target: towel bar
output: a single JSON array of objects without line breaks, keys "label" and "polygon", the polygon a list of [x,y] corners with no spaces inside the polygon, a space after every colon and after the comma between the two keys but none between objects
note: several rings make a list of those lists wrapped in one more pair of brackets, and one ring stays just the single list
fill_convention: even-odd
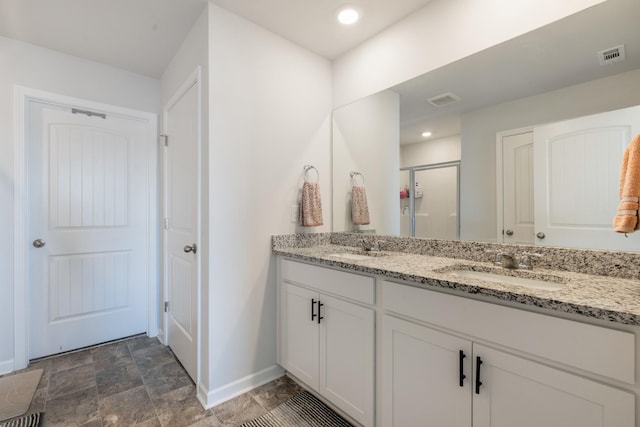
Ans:
[{"label": "towel bar", "polygon": [[311,165],[304,165],[304,171],[305,181],[310,182],[306,179],[308,178],[307,173],[311,170],[313,169],[316,173],[317,177],[315,182],[319,182],[319,172],[315,166]]},{"label": "towel bar", "polygon": [[363,187],[365,183],[364,176],[362,173],[355,171],[351,171],[350,174],[350,176],[352,180],[352,184],[357,184],[357,178],[359,175],[362,181],[362,185]]}]

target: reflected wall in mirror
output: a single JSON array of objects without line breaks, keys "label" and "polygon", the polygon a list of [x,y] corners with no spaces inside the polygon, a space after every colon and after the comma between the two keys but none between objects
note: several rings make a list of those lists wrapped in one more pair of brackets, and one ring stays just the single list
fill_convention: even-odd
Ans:
[{"label": "reflected wall in mirror", "polygon": [[[375,230],[379,234],[399,234],[400,222],[397,200],[399,181],[399,96],[394,91],[384,91],[334,111],[333,120],[333,229],[343,231]],[[357,183],[351,177],[351,172],[358,172],[365,185],[371,224],[365,225],[354,225],[352,220],[351,203],[352,186]]]},{"label": "reflected wall in mirror", "polygon": [[[609,0],[544,27],[448,65],[386,90],[399,96],[399,134],[401,162],[404,166],[409,151],[416,151],[423,131],[433,132],[428,142],[442,158],[420,164],[461,159],[460,180],[460,239],[496,242],[498,217],[496,181],[496,140],[498,132],[535,126],[637,105],[640,98],[640,28],[635,20],[640,14],[640,3],[636,0]],[[354,230],[347,222],[335,220],[345,213],[345,192],[336,194],[336,170],[334,166],[334,231]],[[598,52],[623,44],[627,53],[624,61],[602,66],[598,61]],[[380,207],[394,205],[397,211],[400,182],[396,179],[396,187],[391,195],[368,185],[368,196],[379,198],[390,197],[391,202],[376,201]],[[398,234],[401,229],[377,223],[380,216],[371,205],[372,227],[380,233]],[[447,93],[454,94],[458,101],[436,107],[426,100]],[[341,153],[349,150],[350,141],[343,139],[339,150],[334,149],[334,165],[341,162]],[[365,99],[335,110],[338,116],[344,108],[355,110],[358,103],[369,102]],[[459,157],[444,155],[458,143]],[[358,118],[361,125],[372,124],[372,119]],[[389,164],[398,165],[397,158],[388,157]],[[351,162],[358,163],[359,159],[351,158]],[[385,182],[393,182],[388,175]]]}]

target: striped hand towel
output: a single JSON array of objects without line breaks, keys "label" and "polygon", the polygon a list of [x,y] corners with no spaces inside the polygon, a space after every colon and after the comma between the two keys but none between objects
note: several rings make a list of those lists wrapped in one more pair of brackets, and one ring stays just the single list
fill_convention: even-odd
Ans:
[{"label": "striped hand towel", "polygon": [[306,227],[319,226],[323,225],[323,220],[321,199],[321,195],[319,185],[317,182],[311,183],[305,181],[303,185],[301,202],[299,210],[299,224]]},{"label": "striped hand towel", "polygon": [[370,220],[366,192],[364,186],[352,186],[352,203],[351,207],[352,221],[354,225],[365,225],[370,224]]}]

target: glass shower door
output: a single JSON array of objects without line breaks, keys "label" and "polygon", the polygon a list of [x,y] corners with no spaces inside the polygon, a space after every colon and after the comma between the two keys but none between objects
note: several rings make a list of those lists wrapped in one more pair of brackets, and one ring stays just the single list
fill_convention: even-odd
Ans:
[{"label": "glass shower door", "polygon": [[[428,238],[453,240],[459,238],[459,162],[451,162],[438,164],[414,167],[401,170],[400,178],[401,188],[400,194],[401,224],[401,235]],[[404,189],[406,196],[402,198]]]}]

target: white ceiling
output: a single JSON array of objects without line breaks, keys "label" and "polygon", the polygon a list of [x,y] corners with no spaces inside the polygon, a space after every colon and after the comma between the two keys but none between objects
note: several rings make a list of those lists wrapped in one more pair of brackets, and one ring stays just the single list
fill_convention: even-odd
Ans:
[{"label": "white ceiling", "polygon": [[[0,0],[0,35],[103,63],[144,75],[159,78],[206,4],[208,0]],[[335,58],[425,5],[432,0],[355,0],[348,2],[362,10],[362,21],[353,27],[344,27],[335,21],[335,14],[339,6],[344,5],[344,0],[211,0],[216,4],[329,59]]]},{"label": "white ceiling", "polygon": [[202,10],[208,0],[0,0],[0,35],[48,48],[152,77],[159,78]]},{"label": "white ceiling", "polygon": [[[381,31],[428,4],[432,0],[262,0],[212,0],[212,2],[296,43],[305,48],[329,59],[333,59],[375,35]],[[354,6],[362,12],[361,20],[355,25],[347,28],[336,21],[336,14],[339,8],[346,4]]]},{"label": "white ceiling", "polygon": [[[482,107],[556,89],[640,67],[640,26],[636,22],[640,14],[640,0],[609,0],[601,4],[560,21],[434,71],[393,88],[401,95],[401,143],[421,142],[420,134],[425,130],[433,131],[432,139],[460,133],[460,114]],[[153,77],[159,78],[204,7],[208,0],[0,0],[0,35],[27,42]],[[335,13],[345,0],[210,0],[216,4],[329,59],[335,58],[424,6],[432,0],[346,0],[363,12],[362,21],[353,27],[343,27],[335,21]],[[625,43],[628,58],[626,62],[603,67],[597,64],[596,51]],[[462,97],[461,102],[437,110],[426,102],[427,98],[450,91]]]},{"label": "white ceiling", "polygon": [[[401,96],[401,144],[424,141],[420,134],[427,129],[433,132],[432,139],[460,134],[460,115],[468,111],[541,93],[640,68],[640,26],[637,21],[640,16],[640,0],[610,0],[534,31],[460,60],[392,88]],[[627,60],[622,62],[600,67],[596,52],[621,44],[625,45]],[[437,109],[425,100],[447,92],[452,92],[461,97],[460,102]]]}]

